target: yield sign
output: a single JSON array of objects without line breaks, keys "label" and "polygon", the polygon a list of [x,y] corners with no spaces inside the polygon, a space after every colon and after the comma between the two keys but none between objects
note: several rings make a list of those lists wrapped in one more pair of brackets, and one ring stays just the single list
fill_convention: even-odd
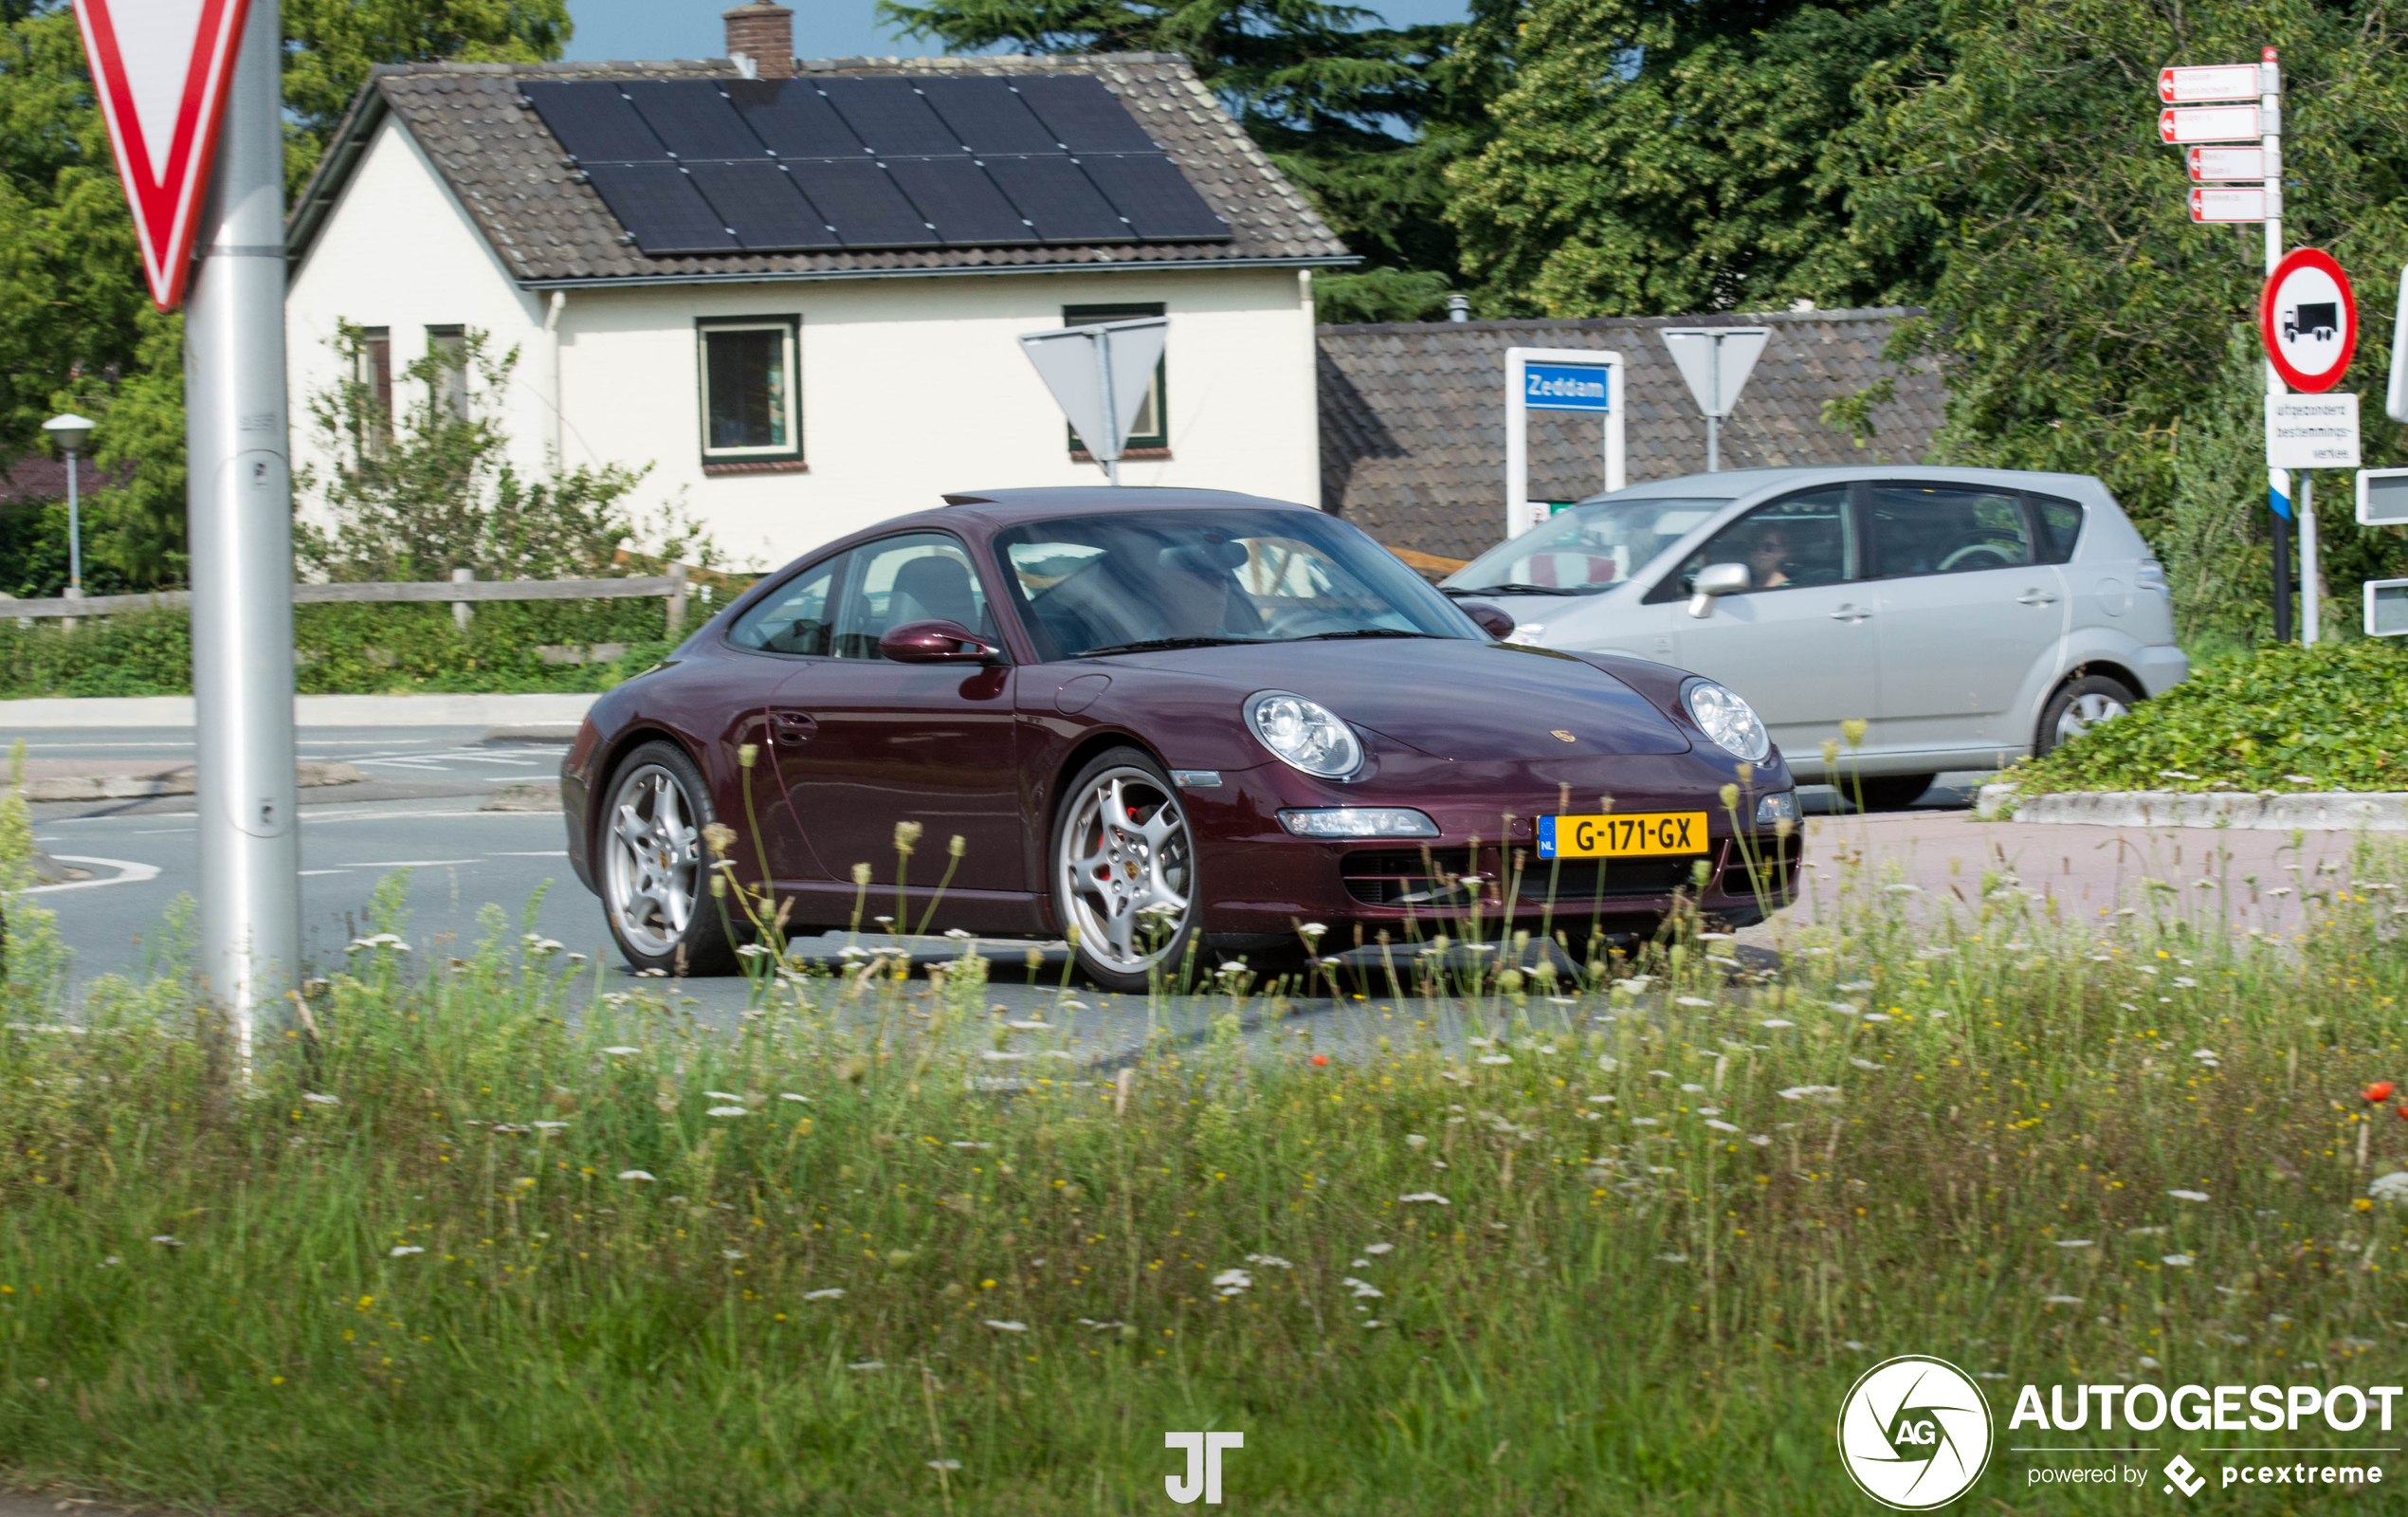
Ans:
[{"label": "yield sign", "polygon": [[181,302],[196,224],[209,181],[227,89],[248,0],[77,0],[76,8],[96,88],[105,117],[155,303],[164,312]]}]

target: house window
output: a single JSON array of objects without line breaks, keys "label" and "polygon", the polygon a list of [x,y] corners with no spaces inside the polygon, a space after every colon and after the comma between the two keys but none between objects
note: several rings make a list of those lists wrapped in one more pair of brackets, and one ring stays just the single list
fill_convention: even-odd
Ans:
[{"label": "house window", "polygon": [[799,461],[801,454],[797,387],[798,318],[789,317],[710,320],[698,323],[703,461],[705,466]]},{"label": "house window", "polygon": [[440,365],[430,382],[439,414],[465,420],[468,416],[467,345],[465,327],[461,325],[428,326],[427,330],[429,355]]},{"label": "house window", "polygon": [[[1156,366],[1154,377],[1122,449],[1122,458],[1148,456],[1167,457],[1166,392],[1167,355]],[[1076,305],[1064,307],[1064,325],[1078,326],[1166,315],[1165,305],[1159,302],[1104,305]],[[1084,461],[1091,457],[1073,428],[1068,434],[1068,446],[1074,456]]]},{"label": "house window", "polygon": [[355,379],[363,388],[362,448],[380,455],[392,441],[393,406],[392,340],[389,327],[366,327],[359,329]]}]

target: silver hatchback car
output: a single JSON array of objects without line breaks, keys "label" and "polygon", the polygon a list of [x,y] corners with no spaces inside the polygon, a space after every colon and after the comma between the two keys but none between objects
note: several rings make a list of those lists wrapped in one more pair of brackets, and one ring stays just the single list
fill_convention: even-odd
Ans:
[{"label": "silver hatchback car", "polygon": [[[1565,506],[1539,527],[1492,548],[1441,583],[1450,596],[1494,602],[1516,619],[1513,640],[1571,650],[1617,650],[1692,670],[1725,684],[1754,704],[1799,778],[1862,784],[1869,808],[1910,804],[1941,771],[1994,768],[2053,746],[2185,678],[2162,568],[2100,482],[2088,476],[1990,469],[1892,466],[1774,468],[1715,472],[1649,483]],[[1868,722],[1861,747],[1843,749],[1838,774],[1827,773],[1821,751],[1850,718]]]}]

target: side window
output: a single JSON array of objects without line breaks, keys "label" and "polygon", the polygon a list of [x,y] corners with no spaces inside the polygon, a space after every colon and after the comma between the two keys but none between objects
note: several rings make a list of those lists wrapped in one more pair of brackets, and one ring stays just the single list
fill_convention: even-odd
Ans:
[{"label": "side window", "polygon": [[1870,488],[1870,531],[1879,576],[1889,577],[1977,571],[2029,564],[2034,557],[2020,503],[2016,494],[1964,487],[1877,484]]},{"label": "side window", "polygon": [[993,639],[994,622],[966,550],[958,540],[942,533],[919,533],[894,538],[856,549],[850,557],[857,568],[848,578],[835,624],[834,650],[837,657],[875,660],[883,657],[877,643],[887,630],[916,621],[951,620]]},{"label": "side window", "polygon": [[1860,577],[1859,559],[1848,485],[1838,485],[1786,498],[1754,510],[1716,534],[1704,548],[1688,556],[1673,577],[1683,595],[1690,593],[1698,574],[1709,565],[1733,561],[1748,567],[1751,592],[1832,584]]},{"label": "side window", "polygon": [[840,556],[796,577],[753,608],[732,628],[728,635],[736,645],[778,653],[823,657],[831,653],[830,597],[848,556]]},{"label": "side window", "polygon": [[2083,509],[2076,503],[2050,497],[2031,496],[2030,500],[2039,530],[2040,561],[2054,564],[2069,563],[2073,554],[2085,520]]},{"label": "side window", "polygon": [[800,461],[802,455],[797,378],[798,319],[790,316],[739,319],[709,319],[698,322],[703,459],[706,466]]}]

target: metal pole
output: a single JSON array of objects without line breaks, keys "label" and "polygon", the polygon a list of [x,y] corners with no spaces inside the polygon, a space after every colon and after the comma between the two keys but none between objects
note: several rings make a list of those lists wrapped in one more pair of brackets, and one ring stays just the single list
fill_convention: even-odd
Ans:
[{"label": "metal pole", "polygon": [[82,592],[80,542],[80,516],[78,451],[70,448],[66,452],[68,492],[70,567],[69,596],[80,596]]},{"label": "metal pole", "polygon": [[1110,333],[1097,333],[1092,339],[1096,348],[1101,380],[1101,398],[1104,421],[1108,436],[1100,446],[1091,442],[1091,449],[1104,459],[1108,484],[1117,486],[1120,483],[1118,472],[1120,432],[1112,369]]},{"label": "metal pole", "polygon": [[2317,585],[2319,555],[2317,523],[2314,512],[2311,471],[2302,470],[2299,475],[2299,490],[2295,504],[2299,541],[2299,588],[2303,642],[2312,645],[2320,640],[2320,601]]},{"label": "metal pole", "polygon": [[283,996],[300,964],[300,923],[295,769],[291,521],[284,344],[280,16],[276,0],[251,0],[228,98],[210,194],[200,224],[186,323],[186,395],[201,919],[200,967],[205,996],[228,1016],[242,1068],[284,1029]]},{"label": "metal pole", "polygon": [[1528,484],[1525,376],[1526,359],[1509,351],[1506,363],[1506,391],[1505,401],[1505,537],[1508,539],[1519,536],[1532,525],[1528,506]]},{"label": "metal pole", "polygon": [[1716,335],[1709,339],[1708,404],[1706,408],[1707,448],[1707,472],[1719,471],[1719,423],[1721,411],[1720,391],[1722,336]]},{"label": "metal pole", "polygon": [[2290,534],[2289,519],[2277,513],[2272,521],[2272,566],[2274,603],[2273,631],[2274,641],[2279,644],[2291,642],[2293,631],[2290,582]]},{"label": "metal pole", "polygon": [[[2261,54],[2261,137],[2264,202],[2263,245],[2267,278],[2271,281],[2283,256],[2283,185],[2281,168],[2280,79],[2277,48],[2266,46]],[[2277,512],[2272,525],[2275,639],[2279,643],[2291,640],[2289,521]],[[2270,486],[2288,501],[2297,501],[2287,471],[2271,469],[2270,458]],[[2266,366],[2266,390],[2271,394],[2285,393],[2287,388],[2270,358]]]}]

